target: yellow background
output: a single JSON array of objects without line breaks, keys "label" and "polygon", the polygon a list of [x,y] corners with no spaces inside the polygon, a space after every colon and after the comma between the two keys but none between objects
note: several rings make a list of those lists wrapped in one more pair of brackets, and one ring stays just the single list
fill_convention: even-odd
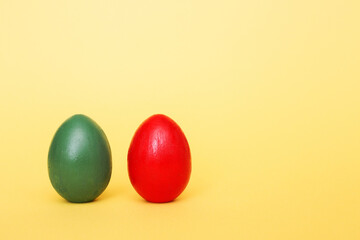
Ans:
[{"label": "yellow background", "polygon": [[[315,1],[261,0],[257,1],[151,0],[88,1],[0,0],[0,224],[0,239],[277,239],[360,239],[360,1]],[[127,177],[126,156],[131,138],[140,123],[154,113],[163,113],[174,119],[186,134],[192,151],[193,171],[188,188],[175,202],[164,204],[151,204],[142,200],[133,189]],[[75,113],[83,113],[95,120],[107,134],[113,152],[113,174],[108,188],[95,202],[86,204],[70,204],[60,198],[52,188],[47,173],[47,154],[52,137],[63,121]]]}]

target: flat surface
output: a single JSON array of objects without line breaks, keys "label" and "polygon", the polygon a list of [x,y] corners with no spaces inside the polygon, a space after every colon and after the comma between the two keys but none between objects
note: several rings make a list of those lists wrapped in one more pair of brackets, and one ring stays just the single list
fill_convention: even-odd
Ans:
[{"label": "flat surface", "polygon": [[[268,1],[167,1],[88,1],[0,0],[0,187],[0,239],[262,239],[337,239],[356,240],[360,239],[360,37],[360,1]],[[180,125],[187,137],[192,151],[193,171],[189,186],[177,201],[166,204],[151,204],[142,200],[132,188],[127,176],[126,157],[132,135],[143,120],[156,112],[168,115]],[[62,122],[75,113],[83,113],[95,120],[107,134],[113,152],[113,176],[107,189],[96,202],[85,204],[70,204],[60,198],[52,188],[47,173],[47,155],[52,137]]]}]

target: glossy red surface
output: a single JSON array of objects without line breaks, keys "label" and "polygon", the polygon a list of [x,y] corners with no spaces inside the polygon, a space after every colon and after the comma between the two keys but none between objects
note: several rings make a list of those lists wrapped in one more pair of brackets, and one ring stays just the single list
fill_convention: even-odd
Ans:
[{"label": "glossy red surface", "polygon": [[158,114],[152,116],[143,122],[136,131],[129,148],[128,155],[128,170],[130,181],[137,192],[146,200],[152,202],[168,202],[173,200],[179,196],[187,186],[190,177],[191,169],[191,158],[189,146],[186,137],[178,125],[171,119],[164,115]]}]

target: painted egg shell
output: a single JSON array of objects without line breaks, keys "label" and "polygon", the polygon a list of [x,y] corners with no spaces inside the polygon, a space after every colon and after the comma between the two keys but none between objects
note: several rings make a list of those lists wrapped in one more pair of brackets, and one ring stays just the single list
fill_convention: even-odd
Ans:
[{"label": "painted egg shell", "polygon": [[128,155],[128,171],[130,180],[137,193],[149,202],[168,202],[173,200],[179,196],[187,186],[191,172],[191,158],[189,146],[186,137],[178,125],[170,118],[164,115],[158,114],[152,116],[143,122],[136,131],[129,148]]},{"label": "painted egg shell", "polygon": [[110,180],[112,169],[111,150],[106,136],[101,128],[93,120],[86,116],[78,114],[73,116],[65,121],[59,128],[55,134],[51,143],[48,156],[48,171],[50,180],[53,187],[62,197],[71,202],[87,202],[92,201],[98,197],[106,188]]}]

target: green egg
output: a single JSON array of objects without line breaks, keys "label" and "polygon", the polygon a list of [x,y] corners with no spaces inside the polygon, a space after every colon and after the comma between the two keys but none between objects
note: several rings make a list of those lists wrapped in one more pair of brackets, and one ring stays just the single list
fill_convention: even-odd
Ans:
[{"label": "green egg", "polygon": [[84,115],[79,114],[73,116],[65,121],[59,128],[55,134],[51,143],[48,156],[48,171],[50,180],[53,187],[62,197],[71,202],[89,202],[95,199],[106,189],[111,177],[112,168],[111,151],[106,135],[96,122]]}]

